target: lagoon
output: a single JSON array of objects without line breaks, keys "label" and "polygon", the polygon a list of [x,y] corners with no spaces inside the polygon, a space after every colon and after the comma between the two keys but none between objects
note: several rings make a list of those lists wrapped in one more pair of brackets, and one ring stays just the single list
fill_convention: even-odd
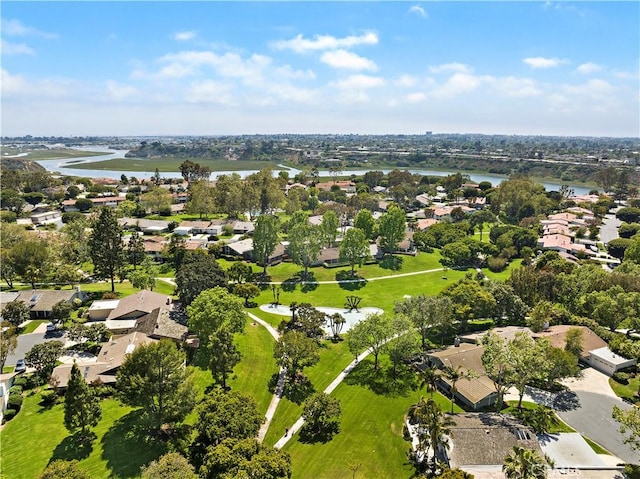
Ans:
[{"label": "lagoon", "polygon": [[[106,147],[89,147],[85,148],[75,148],[82,151],[108,151],[109,153],[105,155],[85,157],[78,157],[71,159],[45,160],[36,161],[50,172],[57,172],[64,175],[98,178],[106,178],[119,179],[123,173],[128,177],[135,177],[141,179],[149,179],[154,175],[154,171],[124,171],[83,169],[73,168],[78,164],[85,164],[119,158],[124,158],[128,150],[113,150]],[[460,172],[470,176],[471,180],[477,183],[484,181],[488,181],[495,185],[506,179],[506,176],[477,173]],[[257,170],[229,170],[212,172],[210,179],[215,179],[220,176],[235,173],[244,178],[259,171]],[[410,168],[406,170],[413,174],[436,176],[445,176],[451,174],[451,171],[424,169],[414,169]],[[393,168],[372,168],[370,169],[344,170],[343,174],[363,175],[368,171],[381,171],[386,174],[393,170]],[[576,195],[587,194],[592,188],[582,186],[570,185]],[[558,190],[563,183],[559,182],[541,182],[547,190]],[[168,178],[182,178],[181,172],[160,172],[161,177]],[[293,176],[302,171],[295,168],[279,165],[283,169]],[[329,177],[332,173],[328,170],[319,170],[319,177]]]}]

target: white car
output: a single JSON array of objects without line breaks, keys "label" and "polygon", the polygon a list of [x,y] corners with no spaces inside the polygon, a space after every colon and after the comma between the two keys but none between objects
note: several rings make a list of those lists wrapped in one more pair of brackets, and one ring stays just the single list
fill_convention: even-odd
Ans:
[{"label": "white car", "polygon": [[52,332],[56,331],[57,327],[53,322],[48,322],[46,325],[46,332]]}]

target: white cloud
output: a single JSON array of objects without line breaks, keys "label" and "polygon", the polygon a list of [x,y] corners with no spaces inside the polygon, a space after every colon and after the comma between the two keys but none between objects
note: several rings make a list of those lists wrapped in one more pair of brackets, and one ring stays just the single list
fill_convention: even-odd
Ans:
[{"label": "white cloud", "polygon": [[2,85],[1,92],[3,97],[47,98],[57,98],[70,96],[80,90],[79,86],[72,81],[64,79],[51,79],[47,78],[35,81],[31,81],[20,75],[13,75],[3,68],[1,71],[1,81]]},{"label": "white cloud", "polygon": [[32,27],[26,26],[20,21],[15,19],[3,19],[1,23],[1,29],[3,34],[7,36],[35,36],[48,39],[54,39],[59,36],[56,34],[45,32]]},{"label": "white cloud", "polygon": [[228,84],[212,80],[206,80],[204,81],[192,83],[186,95],[186,100],[191,103],[213,103],[223,105],[228,105],[232,104],[232,86]]},{"label": "white cloud", "polygon": [[368,32],[361,35],[353,35],[340,38],[328,35],[315,35],[313,39],[305,39],[301,33],[291,40],[281,40],[273,43],[272,45],[275,49],[282,50],[291,50],[297,53],[304,53],[314,51],[329,50],[343,48],[349,48],[360,45],[374,45],[378,43],[378,37],[376,33],[372,32]]},{"label": "white cloud", "polygon": [[430,73],[446,73],[450,72],[469,73],[472,71],[472,68],[467,65],[461,63],[455,62],[444,64],[429,67]]},{"label": "white cloud", "polygon": [[543,93],[534,80],[525,78],[518,78],[510,76],[502,77],[489,80],[493,84],[497,91],[511,97],[527,97],[538,96]]},{"label": "white cloud", "polygon": [[4,55],[35,55],[35,51],[27,45],[22,43],[13,43],[0,39],[0,49]]},{"label": "white cloud", "polygon": [[385,80],[380,77],[365,75],[353,75],[330,83],[331,86],[341,90],[360,90],[373,88],[382,86],[385,84]]},{"label": "white cloud", "polygon": [[424,8],[418,5],[413,5],[415,6],[410,7],[409,11],[410,13],[418,15],[424,18],[428,17],[427,16],[427,12],[424,9]]},{"label": "white cloud", "polygon": [[401,87],[410,87],[414,86],[418,82],[417,78],[411,75],[405,74],[402,75],[394,80],[393,84],[396,86]]},{"label": "white cloud", "polygon": [[342,50],[328,51],[323,53],[320,59],[322,62],[334,68],[340,69],[361,70],[377,71],[378,67],[373,61],[348,51],[340,49]]},{"label": "white cloud", "polygon": [[476,90],[487,77],[476,76],[466,73],[455,73],[441,86],[432,91],[432,95],[437,98],[449,98],[453,97]]},{"label": "white cloud", "polygon": [[107,94],[111,100],[116,101],[121,101],[131,97],[138,96],[141,94],[134,86],[124,84],[111,80],[106,81],[106,90]]},{"label": "white cloud", "polygon": [[196,32],[194,31],[185,31],[181,32],[177,32],[172,35],[172,38],[177,41],[186,41],[191,40],[196,37]]},{"label": "white cloud", "polygon": [[290,79],[308,80],[312,80],[316,79],[315,73],[311,70],[293,70],[290,65],[283,65],[274,69],[274,74],[276,77]]},{"label": "white cloud", "polygon": [[577,71],[584,74],[588,74],[600,71],[603,70],[601,66],[595,63],[589,62],[581,64],[577,67]]},{"label": "white cloud", "polygon": [[565,63],[567,63],[567,60],[557,59],[559,58],[534,57],[524,58],[523,61],[524,63],[535,69],[542,69],[553,68]]},{"label": "white cloud", "polygon": [[582,85],[565,85],[562,90],[568,94],[583,96],[587,96],[593,98],[601,98],[612,93],[614,89],[607,81],[599,79],[593,79]]},{"label": "white cloud", "polygon": [[427,96],[425,93],[421,92],[413,92],[415,93],[410,93],[406,95],[406,101],[410,103],[420,103],[426,100]]}]

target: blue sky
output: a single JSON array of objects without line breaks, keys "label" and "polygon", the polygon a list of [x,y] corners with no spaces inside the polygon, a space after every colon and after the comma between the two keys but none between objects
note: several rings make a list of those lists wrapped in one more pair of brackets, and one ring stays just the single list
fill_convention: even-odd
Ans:
[{"label": "blue sky", "polygon": [[133,2],[2,2],[2,135],[202,135],[272,133],[358,133],[365,134],[442,132],[603,136],[640,136],[640,2],[632,2]]}]

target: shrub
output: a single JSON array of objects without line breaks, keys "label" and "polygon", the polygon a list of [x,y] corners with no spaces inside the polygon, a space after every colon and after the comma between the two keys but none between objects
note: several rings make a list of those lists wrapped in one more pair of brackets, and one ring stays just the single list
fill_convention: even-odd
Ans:
[{"label": "shrub", "polygon": [[113,292],[106,292],[102,295],[102,299],[105,300],[117,299],[117,294]]},{"label": "shrub", "polygon": [[10,408],[6,410],[5,411],[3,415],[3,419],[5,422],[11,420],[16,415],[18,411]]},{"label": "shrub", "polygon": [[13,386],[19,386],[23,387],[23,390],[26,386],[27,384],[27,378],[23,376],[19,376],[21,377],[16,378],[13,383]]},{"label": "shrub", "polygon": [[86,217],[85,216],[84,214],[80,212],[64,212],[62,216],[62,222],[65,224],[71,223],[82,219]]},{"label": "shrub", "polygon": [[617,372],[613,374],[613,379],[617,382],[624,385],[628,385],[630,376],[628,373],[622,372]]},{"label": "shrub", "polygon": [[161,208],[159,211],[159,215],[162,216],[170,216],[173,214],[170,206],[168,206]]},{"label": "shrub", "polygon": [[56,403],[57,399],[57,395],[55,391],[51,390],[46,390],[41,393],[41,399],[40,404],[43,406],[50,406]]},{"label": "shrub", "polygon": [[7,402],[8,407],[14,409],[18,412],[20,410],[23,402],[23,397],[19,394],[10,394],[9,398]]},{"label": "shrub", "polygon": [[10,388],[9,392],[10,394],[14,394],[21,395],[23,391],[23,387],[20,385],[15,385],[15,384]]},{"label": "shrub", "polygon": [[499,272],[503,271],[506,267],[507,263],[507,259],[500,257],[489,257],[487,260],[487,265],[490,271],[495,272]]},{"label": "shrub", "polygon": [[6,211],[2,210],[4,211],[0,211],[0,222],[7,223],[11,223],[16,222],[17,216],[15,212],[10,211]]}]

